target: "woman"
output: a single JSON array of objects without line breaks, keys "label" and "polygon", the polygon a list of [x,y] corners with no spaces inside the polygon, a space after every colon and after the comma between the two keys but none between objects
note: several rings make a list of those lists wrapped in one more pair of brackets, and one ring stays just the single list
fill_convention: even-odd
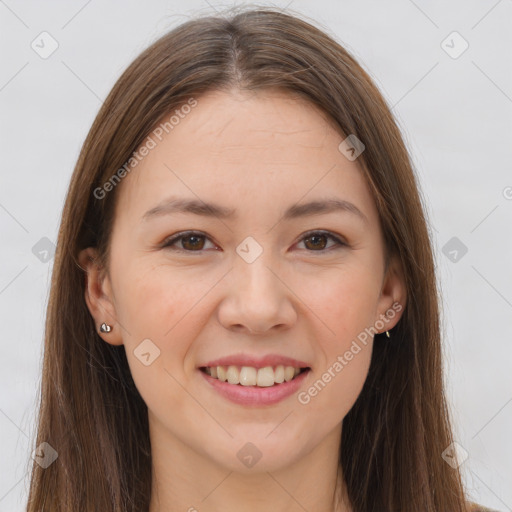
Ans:
[{"label": "woman", "polygon": [[117,82],[100,111],[85,142],[69,187],[58,240],[47,317],[41,405],[28,511],[174,511],[183,510],[436,511],[479,510],[466,500],[457,463],[447,464],[453,441],[443,387],[438,304],[431,245],[416,181],[404,142],[389,110],[370,78],[344,48],[306,21],[271,9],[252,9],[225,18],[209,17],[189,21],[161,38],[134,61]]}]

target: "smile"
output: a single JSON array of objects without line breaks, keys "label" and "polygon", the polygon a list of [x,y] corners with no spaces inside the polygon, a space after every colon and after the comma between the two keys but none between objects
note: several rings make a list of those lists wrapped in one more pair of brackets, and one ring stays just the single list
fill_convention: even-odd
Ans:
[{"label": "smile", "polygon": [[261,368],[246,366],[239,367],[234,365],[226,366],[202,367],[201,371],[222,382],[228,382],[229,384],[247,386],[268,387],[285,382],[289,382],[302,372],[306,371],[309,368],[301,368],[290,366],[277,365],[276,367],[268,366]]},{"label": "smile", "polygon": [[245,366],[239,367],[234,366],[201,367],[199,372],[214,391],[218,393],[224,398],[239,405],[252,406],[268,406],[279,402],[298,392],[311,371],[311,368],[298,368],[290,366],[263,367],[258,369]]}]

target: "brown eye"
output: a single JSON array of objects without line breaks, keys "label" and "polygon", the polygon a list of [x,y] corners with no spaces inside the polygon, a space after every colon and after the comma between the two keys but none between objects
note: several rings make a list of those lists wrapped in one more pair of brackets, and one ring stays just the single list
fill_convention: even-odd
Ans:
[{"label": "brown eye", "polygon": [[[172,237],[165,242],[162,247],[167,248],[178,251],[187,252],[199,252],[203,250],[205,245],[205,241],[208,237],[200,233],[188,232],[190,233],[181,233]],[[181,241],[181,247],[177,244]]]},{"label": "brown eye", "polygon": [[[181,252],[195,252],[200,253],[205,247],[205,242],[210,240],[207,236],[201,233],[191,232],[183,232],[173,236],[163,243],[162,247]],[[327,252],[329,249],[343,246],[347,247],[349,245],[330,232],[315,231],[307,233],[301,240],[305,245],[308,252]],[[328,246],[329,239],[334,242],[331,246]],[[181,246],[177,244],[181,242]]]},{"label": "brown eye", "polygon": [[336,236],[330,233],[318,232],[310,232],[303,237],[304,244],[309,251],[320,252],[325,252],[327,245],[329,239],[335,241],[334,246],[347,246],[347,244],[342,241]]},{"label": "brown eye", "polygon": [[189,236],[182,237],[182,246],[187,250],[194,250],[198,249],[200,250],[203,248],[204,244],[204,237],[201,235],[187,235]]},{"label": "brown eye", "polygon": [[[329,238],[325,235],[313,235],[304,239],[305,241],[305,245],[310,249],[316,250],[317,249],[324,249],[327,243],[327,238]],[[309,246],[308,242],[310,242]]]}]

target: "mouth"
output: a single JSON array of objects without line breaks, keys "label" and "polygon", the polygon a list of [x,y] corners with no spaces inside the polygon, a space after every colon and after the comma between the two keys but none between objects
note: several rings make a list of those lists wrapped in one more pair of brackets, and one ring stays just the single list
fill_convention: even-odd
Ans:
[{"label": "mouth", "polygon": [[236,404],[248,407],[265,407],[277,404],[282,401],[289,398],[298,392],[304,385],[311,371],[311,367],[286,366],[285,365],[254,367],[248,366],[221,365],[215,366],[203,366],[198,368],[199,372],[203,377],[206,384],[215,392],[224,398]]},{"label": "mouth", "polygon": [[294,380],[303,374],[311,370],[311,367],[298,367],[281,365],[269,366],[258,368],[250,366],[221,365],[219,366],[208,366],[200,367],[199,370],[213,379],[235,386],[242,387],[240,386],[262,388],[277,387]]}]

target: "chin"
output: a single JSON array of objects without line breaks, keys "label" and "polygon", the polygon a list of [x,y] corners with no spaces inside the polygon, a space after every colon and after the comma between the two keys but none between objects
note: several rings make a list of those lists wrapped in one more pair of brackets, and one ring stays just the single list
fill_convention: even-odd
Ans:
[{"label": "chin", "polygon": [[[218,465],[223,467],[227,470],[242,474],[248,475],[257,473],[272,472],[278,471],[296,462],[301,453],[296,445],[289,443],[283,443],[281,439],[276,438],[272,440],[267,439],[263,436],[257,439],[245,436],[243,440],[235,439],[229,440],[226,447],[225,446],[221,453],[217,452],[211,455]],[[268,430],[264,435],[268,435]]]}]

